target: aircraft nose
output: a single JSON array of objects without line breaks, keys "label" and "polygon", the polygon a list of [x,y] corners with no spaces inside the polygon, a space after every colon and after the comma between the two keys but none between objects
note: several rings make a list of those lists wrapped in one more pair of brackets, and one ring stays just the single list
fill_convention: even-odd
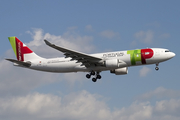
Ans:
[{"label": "aircraft nose", "polygon": [[171,54],[171,58],[173,58],[176,54],[172,52]]},{"label": "aircraft nose", "polygon": [[173,52],[173,57],[176,56],[175,52],[174,54]]}]

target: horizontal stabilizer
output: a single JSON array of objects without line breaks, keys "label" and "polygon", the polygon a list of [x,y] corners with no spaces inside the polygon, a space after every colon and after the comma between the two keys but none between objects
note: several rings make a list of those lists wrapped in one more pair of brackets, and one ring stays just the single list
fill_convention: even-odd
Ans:
[{"label": "horizontal stabilizer", "polygon": [[29,62],[24,62],[12,59],[5,59],[7,60],[14,63],[21,65],[25,67],[30,67],[31,65],[31,63]]}]

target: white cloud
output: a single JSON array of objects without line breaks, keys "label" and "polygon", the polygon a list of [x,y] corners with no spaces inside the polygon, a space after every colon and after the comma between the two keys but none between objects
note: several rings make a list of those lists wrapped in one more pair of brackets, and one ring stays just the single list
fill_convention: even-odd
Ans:
[{"label": "white cloud", "polygon": [[169,33],[166,33],[162,34],[158,37],[161,39],[166,39],[170,37],[170,34]]},{"label": "white cloud", "polygon": [[[46,39],[51,42],[57,45],[68,48],[74,50],[81,51],[79,52],[89,53],[93,51],[95,47],[90,43],[93,39],[93,37],[89,36],[81,36],[75,32],[70,30],[66,32],[62,35],[57,36],[49,33],[44,33],[42,29],[33,29],[33,31],[32,32],[28,31],[27,33],[31,35],[33,39],[31,42],[27,43],[27,47],[28,46],[39,55],[41,55],[45,57],[57,57],[62,56],[62,54],[61,52],[56,50],[52,48],[51,48],[44,43],[44,39]],[[72,30],[74,28],[73,26]]]},{"label": "white cloud", "polygon": [[159,99],[162,98],[160,99],[165,98],[176,98],[180,97],[180,91],[173,90],[169,89],[166,89],[162,87],[158,87],[158,88],[154,90],[141,95],[142,96],[140,96],[136,99],[143,100],[149,100],[153,98],[157,98]]},{"label": "white cloud", "polygon": [[117,37],[119,37],[119,33],[117,32],[115,32],[111,30],[104,30],[106,31],[102,31],[100,34],[102,37],[110,39]]},{"label": "white cloud", "polygon": [[143,31],[142,30],[137,32],[134,34],[135,41],[134,39],[131,43],[132,46],[136,46],[138,43],[141,43],[149,45],[155,43],[157,41],[159,41],[159,39],[166,39],[170,37],[170,34],[168,33],[164,33],[159,35],[155,35],[154,31],[151,30]]},{"label": "white cloud", "polygon": [[149,31],[140,31],[134,34],[134,37],[140,41],[138,42],[146,43],[144,44],[149,44],[153,43],[154,33],[152,30],[147,30]]},{"label": "white cloud", "polygon": [[151,69],[145,66],[139,71],[139,73],[140,77],[144,77],[148,75],[147,74],[151,72]]},{"label": "white cloud", "polygon": [[85,29],[88,31],[93,31],[93,29],[91,25],[87,25],[86,27],[85,25]]},{"label": "white cloud", "polygon": [[[30,31],[25,32],[29,34],[32,36],[33,40],[34,41],[31,41],[27,44],[30,46],[34,46],[38,47],[38,46],[42,45],[43,35],[43,30],[39,28],[34,28],[32,32]],[[24,41],[22,40],[21,40],[22,42]]]},{"label": "white cloud", "polygon": [[78,84],[83,85],[84,82],[87,81],[86,74],[88,73],[82,72],[79,72],[75,73],[63,73],[63,80],[67,82],[69,87],[72,87],[73,89],[74,85],[77,85],[75,83],[79,82],[78,83]]},{"label": "white cloud", "polygon": [[63,97],[57,96],[58,95],[45,94],[35,93],[29,94],[25,96],[21,96],[6,98],[0,98],[0,114],[5,120],[16,119],[21,120],[25,118],[28,120],[34,119],[39,120],[45,119],[47,120],[51,119],[55,120],[64,119],[68,120],[72,119],[76,120],[102,120],[145,120],[143,119],[150,120],[170,120],[168,119],[179,120],[180,118],[180,99],[174,99],[157,101],[155,105],[151,105],[151,103],[147,101],[148,102],[140,102],[134,101],[130,106],[121,108],[122,109],[117,109],[111,110],[104,101],[102,97],[97,94],[92,94],[84,90],[69,94]]},{"label": "white cloud", "polygon": [[62,77],[60,79],[58,74],[52,73],[48,73],[36,71],[30,70],[25,68],[15,67],[11,62],[4,60],[0,60],[0,77],[1,75],[0,84],[0,96],[19,95],[26,94],[33,89],[34,89],[39,86],[49,83],[53,82],[64,79]]},{"label": "white cloud", "polygon": [[117,117],[118,117],[123,120],[139,120],[150,119],[152,116],[152,107],[149,102],[145,102],[141,103],[133,102],[129,107],[120,109],[121,110],[118,110],[119,113]]},{"label": "white cloud", "polygon": [[30,94],[26,96],[22,97],[16,97],[12,98],[0,99],[0,115],[5,117],[3,118],[7,119],[11,119],[12,116],[15,119],[24,118],[25,116],[27,120],[34,119],[40,119],[38,120],[45,119],[73,119],[84,120],[84,119],[88,120],[95,119],[108,119],[109,117],[109,111],[106,105],[103,101],[97,99],[97,95],[88,93],[87,91],[82,91],[78,93],[72,93],[62,98],[58,96],[47,94],[42,94],[38,93]]},{"label": "white cloud", "polygon": [[154,111],[158,113],[167,115],[180,116],[179,114],[180,110],[180,99],[175,100],[177,99],[169,99],[171,100],[167,100],[157,101],[155,107],[154,106]]}]

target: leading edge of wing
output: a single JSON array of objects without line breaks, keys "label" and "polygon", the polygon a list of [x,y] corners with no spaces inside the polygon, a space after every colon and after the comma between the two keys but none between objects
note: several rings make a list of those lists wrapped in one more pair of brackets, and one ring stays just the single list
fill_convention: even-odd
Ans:
[{"label": "leading edge of wing", "polygon": [[[46,40],[44,40],[47,45],[51,47],[64,53],[66,54],[63,54],[67,57],[70,57],[74,60],[78,60],[80,59],[79,58],[88,59],[90,61],[99,61],[103,59],[99,58],[85,54],[86,53],[79,52],[69,49],[62,47],[57,46],[54,44],[53,44]],[[78,57],[74,57],[75,56],[76,56]],[[79,59],[75,59],[77,58],[78,58]]]}]

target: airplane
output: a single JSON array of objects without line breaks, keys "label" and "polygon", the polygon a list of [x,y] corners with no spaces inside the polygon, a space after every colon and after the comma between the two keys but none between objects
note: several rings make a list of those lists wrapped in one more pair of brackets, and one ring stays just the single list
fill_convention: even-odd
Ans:
[{"label": "airplane", "polygon": [[73,72],[88,72],[88,74],[86,74],[86,78],[90,79],[92,75],[93,76],[92,81],[96,83],[97,79],[101,79],[101,77],[100,72],[105,71],[110,71],[110,73],[112,73],[116,75],[124,75],[128,73],[128,67],[133,66],[145,65],[154,64],[156,65],[155,70],[159,70],[158,66],[160,62],[163,62],[168,60],[174,57],[175,53],[171,52],[167,49],[159,48],[152,48],[138,49],[132,50],[120,51],[101,53],[91,54],[87,54],[80,52],[55,45],[46,40],[44,40],[46,44],[47,45],[63,53],[65,57],[53,58],[48,59],[44,58],[41,57],[36,54],[23,43],[17,37],[13,36],[14,37],[8,37],[9,40],[15,54],[17,58],[17,60],[13,59],[5,59],[7,60],[14,63],[14,66],[17,66],[31,69],[36,70],[48,72],[64,73]]}]

